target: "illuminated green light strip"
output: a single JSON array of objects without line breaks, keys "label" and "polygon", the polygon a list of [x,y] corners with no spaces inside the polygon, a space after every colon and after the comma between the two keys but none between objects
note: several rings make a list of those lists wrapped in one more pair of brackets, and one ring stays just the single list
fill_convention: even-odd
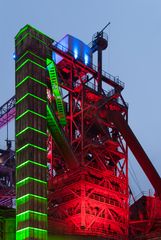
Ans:
[{"label": "illuminated green light strip", "polygon": [[48,230],[42,229],[31,227],[27,227],[19,230],[16,231],[18,232],[27,231],[25,230],[30,230],[31,229],[32,230],[44,232],[48,232],[46,231]]},{"label": "illuminated green light strip", "polygon": [[28,35],[32,37],[32,38],[37,40],[43,44],[44,45],[46,46],[44,47],[50,47],[46,44],[48,43],[46,43],[33,35],[30,33],[26,33],[28,34],[25,34],[23,38],[18,41],[18,43],[16,43],[16,46],[18,46],[21,42],[22,41],[26,38],[27,38]]},{"label": "illuminated green light strip", "polygon": [[43,151],[47,152],[47,150],[39,146],[29,143],[27,144],[26,144],[20,148],[16,150],[16,153],[18,153],[26,148],[31,146],[32,147],[36,148]]},{"label": "illuminated green light strip", "polygon": [[33,164],[34,164],[41,167],[47,168],[47,165],[44,165],[31,160],[28,160],[26,161],[21,164],[17,166],[16,165],[16,169],[18,169],[30,163]]},{"label": "illuminated green light strip", "polygon": [[29,24],[29,28],[30,27],[40,34],[44,36],[48,39],[52,40],[52,41],[54,40],[42,32],[38,30],[32,26],[32,28]]},{"label": "illuminated green light strip", "polygon": [[50,79],[52,87],[52,90],[55,96],[57,97],[61,97],[59,90],[59,88],[57,74],[55,65],[53,61],[47,58],[46,60],[47,68],[49,72]]},{"label": "illuminated green light strip", "polygon": [[16,102],[17,105],[19,103],[23,100],[28,96],[34,97],[34,98],[39,100],[45,103],[47,102],[47,101],[35,95],[30,93],[26,93],[25,95],[18,100]]},{"label": "illuminated green light strip", "polygon": [[17,47],[29,34],[30,33],[26,33],[16,44]]},{"label": "illuminated green light strip", "polygon": [[47,201],[47,198],[37,195],[33,194],[28,193],[30,194],[27,194],[23,196],[16,199],[17,202],[25,199],[26,198],[32,197],[37,198],[41,200]]},{"label": "illuminated green light strip", "polygon": [[47,184],[48,183],[44,181],[36,178],[30,177],[28,177],[18,182],[16,182],[16,185],[20,185],[23,184],[21,185],[28,183],[26,182],[33,181],[38,182],[43,184]]},{"label": "illuminated green light strip", "polygon": [[28,130],[32,130],[46,136],[48,135],[44,132],[32,127],[27,127],[21,131],[20,132],[16,134],[16,137],[20,136],[22,134]]},{"label": "illuminated green light strip", "polygon": [[27,50],[16,62],[17,63],[18,62],[29,53],[30,54],[41,60],[45,62],[45,59],[42,58],[31,51]]},{"label": "illuminated green light strip", "polygon": [[28,59],[24,61],[16,70],[16,72],[23,67],[26,63],[30,62],[45,70],[46,68],[39,64],[35,62],[30,59]]},{"label": "illuminated green light strip", "polygon": [[26,211],[21,213],[17,215],[16,216],[16,224],[17,226],[23,222],[27,222],[28,220],[30,221],[31,219],[37,222],[45,222],[46,224],[47,220],[47,214],[40,212],[29,210]]},{"label": "illuminated green light strip", "polygon": [[33,111],[34,110],[26,110],[26,111],[17,117],[16,120],[18,120],[28,113],[29,113],[29,112],[34,114],[45,119],[47,119],[46,116],[45,116]]},{"label": "illuminated green light strip", "polygon": [[30,76],[25,77],[21,82],[20,82],[16,85],[16,89],[17,88],[22,84],[29,79],[30,79],[46,87],[48,86],[44,83]]},{"label": "illuminated green light strip", "polygon": [[35,211],[31,210],[28,210],[26,211],[16,215],[18,218],[18,216],[22,216],[26,214],[31,213],[38,215],[47,216],[47,214]]},{"label": "illuminated green light strip", "polygon": [[16,40],[23,32],[27,30],[29,26],[28,25],[26,26],[19,31],[15,37]]},{"label": "illuminated green light strip", "polygon": [[48,115],[47,119],[50,126],[49,120],[50,121],[49,117],[50,118],[52,119],[52,126],[54,123],[54,128],[55,126],[61,135],[62,135],[62,133],[59,127],[58,126],[56,121],[48,105],[47,106],[47,113]]},{"label": "illuminated green light strip", "polygon": [[35,31],[49,39],[53,41],[53,39],[48,36],[35,28],[29,25],[27,25],[19,31],[15,37],[17,39],[20,34],[21,34],[26,30],[28,29],[26,28],[30,28]]},{"label": "illuminated green light strip", "polygon": [[47,233],[47,229],[46,231],[42,231],[42,229],[36,230],[36,228],[31,229],[31,227],[28,227],[28,229],[24,229],[26,230],[20,232],[16,232],[16,239],[20,240],[21,238],[21,240],[32,239],[38,239],[36,240],[40,239],[47,240],[48,238]]}]

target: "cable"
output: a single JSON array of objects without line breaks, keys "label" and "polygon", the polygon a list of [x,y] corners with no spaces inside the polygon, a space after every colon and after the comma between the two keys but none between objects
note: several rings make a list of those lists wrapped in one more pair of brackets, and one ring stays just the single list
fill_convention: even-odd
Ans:
[{"label": "cable", "polygon": [[[143,192],[137,178],[133,168],[132,167],[131,163],[130,162],[129,160],[129,172],[131,175],[131,176],[133,179],[140,192]],[[130,168],[131,168],[131,169],[130,170]]]}]

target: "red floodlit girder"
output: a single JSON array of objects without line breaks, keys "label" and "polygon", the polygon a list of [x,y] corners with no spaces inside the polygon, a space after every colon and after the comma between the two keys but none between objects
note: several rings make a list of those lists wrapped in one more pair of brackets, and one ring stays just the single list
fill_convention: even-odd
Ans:
[{"label": "red floodlit girder", "polygon": [[[77,166],[77,162],[71,148],[68,143],[65,136],[63,136],[63,132],[56,131],[55,137],[54,139],[61,153],[66,159],[69,167],[74,168]],[[15,118],[16,108],[15,110],[16,97],[14,96],[10,99],[4,104],[0,107],[0,128],[4,126],[8,122],[13,119]],[[52,113],[54,114],[53,111]],[[62,147],[63,145],[63,149]]]},{"label": "red floodlit girder", "polygon": [[161,199],[161,180],[159,175],[154,167],[151,162],[149,158],[140,144],[138,140],[131,129],[128,124],[123,117],[120,112],[116,111],[110,111],[109,110],[108,115],[110,119],[115,125],[119,130],[123,136],[128,145],[138,162],[146,175],[154,188],[156,192],[159,196]]},{"label": "red floodlit girder", "polygon": [[0,128],[2,128],[4,126],[10,121],[15,118],[15,108],[14,106],[11,110],[2,117],[0,119]]},{"label": "red floodlit girder", "polygon": [[[160,188],[161,182],[160,177],[151,162],[147,155],[140,144],[136,137],[127,123],[119,112],[114,111],[110,111],[108,115],[113,123],[117,126],[127,142],[128,145],[131,150],[142,168],[149,180],[160,197],[161,197],[161,186]],[[2,127],[15,117],[15,103],[16,99],[14,95],[13,97],[0,107],[0,128]]]},{"label": "red floodlit girder", "polygon": [[[119,112],[115,111],[110,111],[108,115],[109,118],[110,116],[111,121],[116,125],[124,137],[129,147],[133,153],[137,160],[140,165],[151,183],[159,196],[161,197],[161,181],[160,177],[151,162],[147,155],[140,144],[136,137],[127,123]],[[0,128],[2,127],[15,117],[15,105],[16,99],[14,95],[13,97],[0,107]]]},{"label": "red floodlit girder", "polygon": [[47,107],[48,111],[47,112],[47,116],[48,128],[53,138],[58,149],[60,153],[66,161],[68,167],[71,169],[77,168],[79,165],[77,159],[76,159],[71,146],[67,140],[67,138],[65,135],[65,133],[62,128],[55,114],[51,104],[49,102]]}]

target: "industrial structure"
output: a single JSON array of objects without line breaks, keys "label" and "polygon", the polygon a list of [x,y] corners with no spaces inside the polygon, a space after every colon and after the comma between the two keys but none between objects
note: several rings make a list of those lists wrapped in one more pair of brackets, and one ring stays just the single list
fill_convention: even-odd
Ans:
[{"label": "industrial structure", "polygon": [[[2,229],[8,229],[4,227],[7,219],[12,221],[12,229],[9,234],[6,230],[2,230],[1,239],[41,240],[46,239],[104,239],[115,240],[120,239],[124,240],[131,239],[161,239],[161,204],[160,200],[161,196],[160,177],[147,156],[128,124],[128,105],[121,94],[125,84],[118,78],[102,70],[102,53],[108,46],[108,37],[103,30],[94,35],[89,45],[70,35],[66,35],[59,43],[27,24],[15,37],[16,50],[14,55],[16,70],[16,94],[0,108],[0,128],[14,118],[16,122],[16,156],[11,149],[11,142],[7,140],[7,150],[1,150],[0,174],[0,204],[2,213],[0,217]],[[128,147],[130,148],[155,190],[155,196],[143,196],[130,206],[129,205],[128,162]],[[16,214],[12,208],[15,196],[16,194]],[[97,55],[97,66],[93,64],[94,55]],[[16,166],[16,178],[15,175],[15,164]],[[16,231],[15,228],[15,217],[16,219]]]}]

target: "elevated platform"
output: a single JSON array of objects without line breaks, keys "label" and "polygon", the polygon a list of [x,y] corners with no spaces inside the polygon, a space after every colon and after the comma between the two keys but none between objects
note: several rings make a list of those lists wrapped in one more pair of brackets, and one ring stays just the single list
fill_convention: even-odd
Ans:
[{"label": "elevated platform", "polygon": [[161,201],[159,198],[150,196],[143,196],[130,206],[130,220],[129,231],[130,235],[129,239],[132,240],[140,239],[141,240],[160,239],[161,237]]}]

